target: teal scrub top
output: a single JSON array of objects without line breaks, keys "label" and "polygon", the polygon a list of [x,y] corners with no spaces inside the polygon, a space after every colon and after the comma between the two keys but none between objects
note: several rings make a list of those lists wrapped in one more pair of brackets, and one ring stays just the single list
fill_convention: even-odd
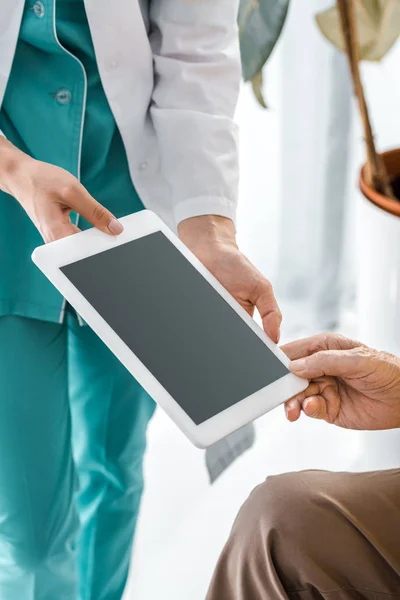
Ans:
[{"label": "teal scrub top", "polygon": [[[78,177],[89,193],[118,217],[141,210],[143,206],[136,192],[130,176],[125,149],[102,86],[99,73],[83,0],[46,0],[34,3],[28,0],[25,6],[15,55],[9,80],[0,113],[0,129],[13,144],[34,158],[62,167]],[[12,314],[61,323],[64,316],[64,299],[33,264],[30,257],[34,248],[43,243],[42,238],[18,202],[10,196],[0,192],[0,315]],[[80,217],[78,225],[83,230],[90,225]]]}]

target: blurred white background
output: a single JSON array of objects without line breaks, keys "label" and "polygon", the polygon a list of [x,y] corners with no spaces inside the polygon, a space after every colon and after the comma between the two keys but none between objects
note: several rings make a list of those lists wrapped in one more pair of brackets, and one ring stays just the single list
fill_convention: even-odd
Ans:
[{"label": "blurred white background", "polygon": [[[335,321],[334,315],[323,312],[329,305],[329,285],[338,297],[340,321],[337,326],[343,334],[357,336],[357,315],[354,309],[354,234],[358,171],[364,156],[362,137],[343,62],[321,36],[314,25],[313,14],[331,2],[316,1],[293,3],[283,35],[267,69],[265,91],[270,110],[264,111],[257,106],[248,87],[243,88],[237,116],[241,129],[241,184],[239,218],[239,238],[242,249],[276,286],[284,315],[283,340],[312,333]],[[397,433],[367,434],[337,430],[321,423],[302,420],[293,426],[284,421],[283,409],[279,409],[257,422],[257,441],[255,447],[228,469],[213,486],[209,486],[202,453],[191,446],[169,420],[159,410],[151,425],[146,463],[146,487],[126,600],[203,600],[212,571],[236,513],[251,489],[269,474],[309,468],[344,470],[395,466],[400,462],[400,444]],[[364,65],[363,73],[379,146],[384,149],[400,145],[400,79],[399,75],[400,49],[399,43],[380,65]],[[329,145],[344,125],[328,112],[339,107],[342,112],[350,146],[339,148],[348,163],[346,189],[336,200],[343,209],[344,233],[335,232],[335,221],[321,219],[322,198],[326,182],[326,164],[329,159]],[[324,240],[334,239],[338,233],[343,259],[338,266],[338,247],[333,253]],[[322,295],[318,291],[330,271],[333,284],[327,281]],[[297,288],[291,284],[304,276]],[[374,453],[365,451],[368,445],[375,448]]]}]

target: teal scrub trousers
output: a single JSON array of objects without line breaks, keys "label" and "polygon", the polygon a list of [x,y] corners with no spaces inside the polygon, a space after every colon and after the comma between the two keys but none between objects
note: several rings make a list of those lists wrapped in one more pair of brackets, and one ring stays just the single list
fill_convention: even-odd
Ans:
[{"label": "teal scrub trousers", "polygon": [[[133,537],[143,485],[142,465],[147,424],[154,410],[153,401],[89,328],[78,324],[76,314],[70,309],[64,319],[63,298],[30,260],[32,250],[42,242],[40,235],[16,200],[0,192],[0,600],[121,600],[128,572]],[[118,217],[141,210],[143,206],[133,184],[123,143],[102,87],[83,0],[26,0],[11,72],[0,111],[0,128],[12,143],[35,158],[62,167],[78,177],[92,195]],[[85,229],[90,225],[80,218],[79,227]]]},{"label": "teal scrub trousers", "polygon": [[145,426],[155,410],[153,401],[89,327],[79,327],[74,312],[68,311],[64,324],[59,324],[16,316],[0,316],[0,377],[1,387],[0,422],[0,600],[114,600],[122,597],[130,560],[131,546],[143,485],[142,460],[146,442]]}]

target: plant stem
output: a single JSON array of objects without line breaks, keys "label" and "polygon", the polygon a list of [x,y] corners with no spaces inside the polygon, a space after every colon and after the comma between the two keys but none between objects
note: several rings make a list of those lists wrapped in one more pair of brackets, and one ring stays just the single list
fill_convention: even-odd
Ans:
[{"label": "plant stem", "polygon": [[377,153],[372,129],[370,117],[360,73],[360,67],[359,44],[354,2],[358,0],[337,0],[337,4],[342,26],[346,52],[348,58],[353,85],[359,108],[363,127],[367,154],[367,171],[366,176],[368,185],[371,185],[374,189],[390,198],[395,199],[384,163],[381,156]]}]

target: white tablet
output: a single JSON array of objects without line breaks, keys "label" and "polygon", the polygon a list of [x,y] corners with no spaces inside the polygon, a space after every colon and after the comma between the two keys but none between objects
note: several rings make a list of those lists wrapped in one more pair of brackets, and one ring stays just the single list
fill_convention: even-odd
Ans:
[{"label": "white tablet", "polygon": [[31,257],[35,263],[153,398],[168,414],[197,447],[206,447],[277,406],[306,388],[308,382],[291,374],[288,369],[288,359],[284,354],[200,262],[153,212],[143,211],[120,219],[125,228],[121,235],[113,237],[94,229],[37,248]]}]

